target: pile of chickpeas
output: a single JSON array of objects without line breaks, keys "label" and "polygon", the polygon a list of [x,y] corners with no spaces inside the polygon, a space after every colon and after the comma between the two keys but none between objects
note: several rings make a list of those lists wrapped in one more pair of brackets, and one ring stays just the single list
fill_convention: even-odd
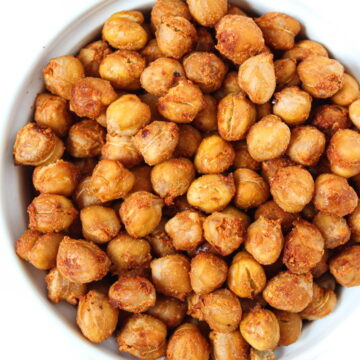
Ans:
[{"label": "pile of chickpeas", "polygon": [[32,179],[37,195],[28,207],[29,227],[16,242],[16,253],[37,268],[48,272],[45,278],[49,299],[56,303],[64,300],[77,307],[76,323],[87,340],[98,343],[115,334],[120,352],[127,352],[139,359],[202,360],[274,360],[277,346],[288,346],[300,338],[303,321],[322,319],[333,311],[337,303],[336,282],[347,288],[360,285],[360,100],[359,84],[337,60],[331,59],[323,45],[315,41],[296,39],[302,27],[295,18],[279,12],[272,12],[253,18],[222,0],[156,0],[148,20],[140,11],[121,11],[109,16],[102,29],[102,38],[87,45],[76,55],[52,58],[42,71],[46,90],[35,98],[34,120],[19,130],[14,147],[15,164],[34,167]]}]

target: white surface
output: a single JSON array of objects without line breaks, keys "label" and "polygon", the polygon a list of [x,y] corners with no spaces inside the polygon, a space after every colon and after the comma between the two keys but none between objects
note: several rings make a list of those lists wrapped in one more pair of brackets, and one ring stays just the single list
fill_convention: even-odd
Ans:
[{"label": "white surface", "polygon": [[[50,359],[102,359],[97,349],[87,346],[83,346],[74,332],[64,330],[63,324],[56,319],[55,313],[48,311],[46,301],[38,296],[34,297],[34,289],[25,283],[25,275],[15,256],[9,252],[8,239],[1,235],[0,246],[0,281],[1,285],[0,296],[0,359]],[[25,75],[34,58],[46,50],[45,46],[71,18],[77,17],[83,10],[98,2],[94,0],[70,0],[52,1],[46,0],[13,1],[1,1],[0,6],[1,19],[0,30],[3,35],[0,62],[1,67],[0,98],[2,118],[6,112],[6,108],[13,100],[15,92]],[[318,26],[309,35],[318,39],[328,38],[327,45],[331,44],[331,49],[338,58],[346,60],[346,64],[351,68],[356,68],[360,75],[360,66],[356,64],[360,56],[360,46],[355,35],[359,32],[356,28],[358,11],[356,1],[342,0],[341,7],[329,5],[329,1],[317,0],[316,7],[322,11],[317,14],[305,8],[293,14],[303,22],[307,20],[310,24],[316,21]],[[358,359],[358,323],[360,319],[359,301],[357,296],[350,300],[359,307],[346,321],[338,323],[336,329],[326,341],[326,350],[315,360]],[[274,0],[270,3],[273,9],[284,6],[284,1]],[[288,6],[298,5],[301,1],[287,0]],[[6,119],[1,118],[0,128],[3,132]],[[322,20],[333,26],[322,27]],[[350,291],[348,296],[355,295],[355,291]],[[19,214],[19,224],[22,218],[24,214]],[[313,360],[308,357],[302,357],[303,360]],[[14,194],[14,202],[19,199]],[[322,335],[326,336],[327,330]],[[353,60],[349,61],[349,55]]]}]

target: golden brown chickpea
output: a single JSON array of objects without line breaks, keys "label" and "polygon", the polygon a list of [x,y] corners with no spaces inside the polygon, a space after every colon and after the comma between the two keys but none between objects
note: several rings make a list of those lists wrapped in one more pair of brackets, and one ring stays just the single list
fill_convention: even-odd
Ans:
[{"label": "golden brown chickpea", "polygon": [[209,293],[221,287],[226,280],[227,276],[228,267],[225,261],[219,257],[210,253],[198,253],[191,261],[191,265],[190,276],[191,284],[192,288],[196,293],[201,295]]},{"label": "golden brown chickpea", "polygon": [[62,277],[60,273],[56,268],[51,269],[45,278],[47,285],[48,298],[55,303],[59,303],[62,299],[73,305],[77,304],[79,299],[86,294],[87,290],[87,286],[84,284],[79,284],[68,280]]},{"label": "golden brown chickpea", "polygon": [[187,199],[190,205],[196,207],[205,212],[210,213],[223,210],[230,202],[235,193],[235,186],[232,174],[226,176],[218,174],[207,174],[195,179],[190,186],[187,193]]},{"label": "golden brown chickpea", "polygon": [[215,98],[210,95],[203,95],[204,105],[204,109],[197,114],[192,123],[192,125],[201,131],[207,132],[208,131],[213,131],[217,129],[217,102]]},{"label": "golden brown chickpea", "polygon": [[268,53],[262,53],[248,59],[239,67],[238,80],[240,88],[247,94],[252,102],[256,104],[263,104],[269,101],[275,91],[276,83],[275,70],[273,60],[273,55]]},{"label": "golden brown chickpea", "polygon": [[260,168],[260,163],[254,159],[253,159],[248,150],[248,146],[246,142],[247,141],[241,140],[234,145],[235,155],[234,164],[232,165],[236,168],[247,168],[256,171]]},{"label": "golden brown chickpea", "polygon": [[264,50],[264,39],[261,31],[252,18],[239,15],[226,15],[215,25],[216,35],[218,42],[216,47],[222,54],[236,64],[240,64],[252,56],[254,56],[260,53]]},{"label": "golden brown chickpea", "polygon": [[298,85],[300,84],[300,80],[297,73],[296,66],[296,60],[292,58],[287,58],[283,59],[279,59],[274,62],[276,81],[277,88],[280,90],[285,87]]},{"label": "golden brown chickpea", "polygon": [[316,226],[304,220],[300,219],[294,222],[294,226],[290,233],[287,235],[284,248],[283,261],[286,266],[292,273],[299,274],[303,274],[308,272],[320,262],[324,252],[324,239]]},{"label": "golden brown chickpea", "polygon": [[96,166],[91,177],[91,188],[95,196],[104,202],[121,198],[127,195],[134,185],[135,179],[134,175],[122,165],[119,161],[109,160],[100,160]]},{"label": "golden brown chickpea", "polygon": [[344,249],[334,257],[330,261],[329,265],[331,274],[335,277],[336,281],[341,285],[347,287],[352,287],[360,285],[360,245],[353,245],[349,247]]},{"label": "golden brown chickpea", "polygon": [[269,310],[265,309],[255,309],[245,314],[240,324],[240,331],[245,340],[254,348],[261,351],[274,349],[277,347],[280,337],[280,328],[279,323],[274,313]]},{"label": "golden brown chickpea", "polygon": [[350,105],[349,110],[349,116],[352,122],[358,130],[359,128],[360,130],[360,99],[356,100]]},{"label": "golden brown chickpea", "polygon": [[235,207],[230,205],[229,205],[221,212],[224,214],[228,214],[233,215],[238,218],[241,219],[242,222],[245,227],[245,229],[250,225],[251,221],[250,217],[245,212],[241,211]]},{"label": "golden brown chickpea", "polygon": [[194,164],[198,173],[214,173],[212,174],[220,173],[225,171],[233,164],[235,156],[234,150],[230,143],[224,140],[218,135],[213,135],[203,139],[199,146],[194,160]]},{"label": "golden brown chickpea", "polygon": [[101,78],[109,81],[115,89],[136,90],[140,88],[140,77],[146,65],[145,59],[138,53],[134,51],[124,50],[119,50],[106,56],[100,63],[99,71]]},{"label": "golden brown chickpea", "polygon": [[266,302],[275,309],[297,313],[305,309],[311,302],[313,291],[313,279],[311,273],[303,274],[294,274],[289,271],[285,271],[278,274],[269,280],[263,292],[263,296]]},{"label": "golden brown chickpea", "polygon": [[13,153],[16,165],[30,165],[34,166],[47,165],[58,160],[62,157],[64,150],[64,144],[54,133],[50,128],[44,128],[39,126],[35,123],[32,122],[27,124],[17,132]]},{"label": "golden brown chickpea", "polygon": [[61,57],[52,58],[46,66],[42,70],[43,75],[46,89],[55,95],[61,96],[67,100],[70,100],[71,96],[71,92],[74,84],[78,81],[85,76],[84,73],[84,68],[82,64],[78,59],[73,56],[59,56]]},{"label": "golden brown chickpea", "polygon": [[271,184],[274,179],[276,174],[279,169],[287,167],[296,165],[296,163],[295,163],[287,157],[283,156],[278,158],[270,160],[264,161],[262,163],[262,175],[266,181],[270,184]]},{"label": "golden brown chickpea", "polygon": [[282,155],[286,150],[290,141],[290,129],[277,115],[267,115],[258,122],[251,126],[246,139],[249,153],[253,159],[260,162],[262,161],[274,159]]},{"label": "golden brown chickpea", "polygon": [[308,204],[312,199],[314,192],[314,180],[309,172],[299,166],[290,166],[281,168],[277,171],[273,180],[271,181],[270,188],[271,193],[276,203],[286,212],[294,213],[302,211],[306,204]]},{"label": "golden brown chickpea", "polygon": [[318,42],[311,40],[302,40],[297,43],[289,50],[284,53],[283,57],[286,58],[293,58],[298,62],[299,62],[311,56],[319,56],[328,57],[328,53],[324,46]]},{"label": "golden brown chickpea", "polygon": [[311,270],[313,277],[317,279],[326,273],[329,269],[328,262],[330,254],[329,255],[329,250],[324,250],[324,251],[323,255],[321,259]]},{"label": "golden brown chickpea", "polygon": [[302,320],[299,314],[278,310],[273,311],[276,316],[279,323],[280,331],[280,335],[279,346],[287,346],[292,344],[296,342],[299,338],[301,334],[302,326]]},{"label": "golden brown chickpea", "polygon": [[141,25],[144,21],[144,17],[142,13],[138,11],[121,11],[113,14],[106,20],[102,30],[103,38],[113,47],[119,49],[134,50],[138,50],[144,47],[148,39],[147,33]]},{"label": "golden brown chickpea", "polygon": [[190,268],[190,262],[188,258],[179,254],[169,255],[156,259],[151,262],[152,280],[157,291],[164,295],[174,297],[182,301],[184,301],[187,295],[192,291],[189,274]]},{"label": "golden brown chickpea", "polygon": [[327,98],[332,96],[338,92],[343,86],[344,68],[338,61],[322,56],[308,56],[298,65],[297,69],[299,77],[302,83],[302,87],[311,95],[316,98]]},{"label": "golden brown chickpea", "polygon": [[198,29],[197,27],[197,34],[198,38],[194,51],[213,52],[214,52],[215,48],[215,43],[213,38],[209,30],[203,27],[199,27]]},{"label": "golden brown chickpea", "polygon": [[170,237],[175,248],[175,249],[180,250],[190,251],[195,249],[204,241],[203,236],[203,232],[202,225],[205,217],[196,211],[190,210],[185,210],[178,213],[165,224],[165,231]]},{"label": "golden brown chickpea", "polygon": [[228,4],[227,0],[213,1],[215,0],[203,0],[199,1],[193,0],[186,0],[191,14],[198,23],[203,26],[210,27],[214,26],[228,11]]},{"label": "golden brown chickpea", "polygon": [[283,89],[279,92],[275,93],[274,98],[275,103],[273,107],[273,113],[281,117],[288,125],[298,125],[304,123],[308,118],[310,113],[312,100],[311,96],[307,92],[302,90],[296,86],[291,86]]},{"label": "golden brown chickpea", "polygon": [[356,175],[360,173],[360,135],[357,131],[348,129],[340,129],[333,135],[330,141],[327,151],[327,156],[330,163],[331,171],[337,175],[342,176],[348,178]]},{"label": "golden brown chickpea", "polygon": [[179,141],[175,150],[175,155],[181,157],[187,157],[192,158],[195,154],[201,141],[202,141],[202,137],[199,131],[191,125],[185,124],[179,124]]},{"label": "golden brown chickpea", "polygon": [[250,351],[250,360],[275,360],[275,354],[273,350],[268,350],[260,351],[253,348],[251,348]]},{"label": "golden brown chickpea", "polygon": [[77,166],[73,163],[61,160],[57,160],[56,162],[44,166],[36,167],[33,173],[33,184],[35,189],[41,193],[57,194],[59,195],[70,196],[74,191],[78,183],[79,177],[79,172]]},{"label": "golden brown chickpea", "polygon": [[235,170],[234,175],[235,182],[236,192],[234,200],[236,206],[241,209],[246,209],[256,207],[262,204],[268,199],[269,195],[269,187],[262,177],[252,170],[244,168],[239,169]]},{"label": "golden brown chickpea", "polygon": [[73,197],[74,201],[79,209],[85,208],[85,207],[93,205],[97,205],[101,204],[101,201],[94,193],[91,186],[91,177],[89,176],[83,179],[78,185],[76,189]]},{"label": "golden brown chickpea", "polygon": [[40,237],[43,234],[36,230],[26,230],[16,242],[15,247],[16,254],[23,259],[27,261],[29,261],[29,252],[30,254],[32,248],[36,242]]},{"label": "golden brown chickpea", "polygon": [[225,333],[229,333],[235,331],[239,326],[242,314],[240,302],[236,295],[227,289],[220,289],[208,294],[201,296],[201,309],[205,320],[212,330]]},{"label": "golden brown chickpea", "polygon": [[334,95],[331,98],[332,102],[338,105],[344,106],[348,106],[358,98],[360,94],[359,87],[359,85],[356,79],[350,75],[346,73],[344,73],[343,85],[341,89]]},{"label": "golden brown chickpea", "polygon": [[242,91],[238,83],[238,72],[234,71],[229,71],[226,75],[222,84],[221,88],[217,91],[214,93],[216,99],[219,100],[232,93],[242,93]]},{"label": "golden brown chickpea", "polygon": [[227,13],[229,14],[245,16],[248,16],[243,10],[236,6],[229,4],[228,5],[228,11]]},{"label": "golden brown chickpea", "polygon": [[167,217],[172,217],[176,215],[179,212],[187,210],[195,210],[195,208],[190,205],[187,200],[186,195],[184,195],[180,197],[174,199],[174,204],[173,204],[170,206],[165,207],[164,212]]},{"label": "golden brown chickpea", "polygon": [[177,125],[171,122],[159,121],[154,121],[137,132],[134,138],[134,145],[142,155],[146,164],[153,166],[171,158],[179,141],[179,129]]},{"label": "golden brown chickpea", "polygon": [[191,23],[190,21],[185,18],[178,16],[171,16],[167,17],[162,17],[160,23],[157,28],[156,33],[156,37],[159,48],[162,53],[167,57],[171,57],[177,59],[182,58],[186,53],[190,52],[195,45],[197,39],[197,35],[195,27]]},{"label": "golden brown chickpea", "polygon": [[351,230],[352,237],[355,241],[359,242],[360,234],[360,204],[358,204],[358,205],[352,213],[348,218],[347,220],[350,228]]},{"label": "golden brown chickpea", "polygon": [[214,212],[205,219],[203,226],[205,239],[215,248],[217,252],[223,256],[227,256],[237,249],[238,249],[245,239],[245,232],[246,228],[243,220],[234,214],[223,212]]},{"label": "golden brown chickpea", "polygon": [[147,166],[148,165],[144,165],[142,166],[138,166],[136,167],[131,170],[135,177],[135,182],[133,187],[130,193],[133,193],[138,191],[142,191],[153,192],[151,181],[151,167]]},{"label": "golden brown chickpea", "polygon": [[57,256],[57,269],[64,278],[70,281],[82,284],[100,280],[108,273],[111,263],[105,252],[101,250],[98,246],[91,242],[83,240],[76,240],[69,237],[65,236],[60,244]]},{"label": "golden brown chickpea", "polygon": [[193,52],[184,59],[183,64],[186,75],[187,78],[197,84],[203,92],[208,93],[213,92],[217,90],[221,87],[224,77],[227,71],[227,67],[223,61],[218,57],[214,54],[209,52]]},{"label": "golden brown chickpea", "polygon": [[121,277],[110,287],[108,296],[110,304],[115,308],[134,313],[138,313],[146,311],[151,307],[155,305],[156,297],[155,289],[152,283],[145,278],[138,276],[128,276],[124,277]]},{"label": "golden brown chickpea", "polygon": [[111,272],[120,276],[124,274],[128,271],[148,266],[151,259],[150,249],[150,245],[146,240],[142,239],[137,239],[133,238],[126,233],[121,233],[110,241],[107,246],[107,253],[112,263]]},{"label": "golden brown chickpea", "polygon": [[139,99],[139,97],[133,94],[127,94],[122,96],[111,104],[107,109],[106,114],[107,130],[110,134],[114,135],[129,136],[134,135],[142,128],[150,122],[151,118],[151,114],[150,107]]},{"label": "golden brown chickpea", "polygon": [[191,319],[196,319],[200,321],[203,321],[204,319],[201,307],[201,295],[194,293],[190,293],[192,294],[188,295],[186,300],[187,302],[187,314],[191,316],[193,318]]},{"label": "golden brown chickpea", "polygon": [[244,138],[248,130],[255,121],[256,119],[256,110],[254,105],[241,93],[230,93],[219,102],[218,106],[217,117],[219,133],[223,139],[230,141],[240,140]]},{"label": "golden brown chickpea", "polygon": [[151,171],[151,182],[154,190],[162,199],[163,197],[166,204],[171,204],[174,198],[185,194],[195,177],[195,170],[191,161],[185,158],[175,158],[168,160],[154,166]]},{"label": "golden brown chickpea", "polygon": [[316,208],[320,211],[341,217],[351,214],[355,209],[358,203],[358,197],[354,189],[350,186],[345,178],[332,174],[322,174],[316,179],[315,186],[315,192],[313,201]]},{"label": "golden brown chickpea", "polygon": [[173,245],[172,240],[165,231],[165,225],[167,221],[164,217],[157,227],[150,234],[146,236],[146,240],[148,241],[151,246],[152,251],[156,256],[160,257],[168,255],[176,254],[176,250]]},{"label": "golden brown chickpea", "polygon": [[237,330],[230,333],[225,333],[214,331],[211,332],[209,336],[212,346],[212,353],[214,360],[248,360],[249,345],[246,342],[239,331]]},{"label": "golden brown chickpea", "polygon": [[157,41],[156,39],[151,39],[143,49],[141,52],[141,54],[145,59],[147,64],[149,64],[154,61],[164,56],[160,50],[158,46]]},{"label": "golden brown chickpea", "polygon": [[171,337],[169,341],[167,350],[166,355],[166,360],[209,360],[210,356],[210,346],[207,340],[201,333],[198,327],[194,324],[189,323],[185,323],[178,327],[175,331]]},{"label": "golden brown chickpea", "polygon": [[37,230],[43,232],[60,232],[67,229],[78,215],[78,211],[74,207],[71,201],[62,195],[48,194],[41,194],[33,199],[27,210],[29,217],[29,228],[32,230]]}]

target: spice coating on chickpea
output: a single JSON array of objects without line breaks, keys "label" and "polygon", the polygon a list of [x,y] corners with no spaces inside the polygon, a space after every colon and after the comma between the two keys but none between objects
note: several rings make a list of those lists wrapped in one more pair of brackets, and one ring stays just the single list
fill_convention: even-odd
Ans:
[{"label": "spice coating on chickpea", "polygon": [[236,168],[247,168],[255,171],[259,170],[260,166],[260,163],[253,158],[250,154],[248,150],[248,146],[245,140],[241,140],[234,145],[235,155],[235,157],[233,166]]},{"label": "spice coating on chickpea", "polygon": [[278,320],[280,329],[280,333],[279,346],[287,346],[292,344],[296,342],[301,335],[302,325],[302,319],[299,314],[278,310],[273,310],[274,313]]},{"label": "spice coating on chickpea", "polygon": [[157,41],[156,39],[151,39],[143,49],[142,48],[141,54],[145,59],[147,64],[149,64],[154,61],[164,56],[161,52],[158,46]]},{"label": "spice coating on chickpea", "polygon": [[175,254],[176,250],[173,244],[172,240],[165,230],[165,226],[167,221],[164,217],[157,227],[150,234],[146,236],[146,239],[151,246],[151,250],[154,255],[158,257]]},{"label": "spice coating on chickpea", "polygon": [[296,65],[296,60],[292,58],[286,58],[284,59],[279,59],[274,62],[275,73],[276,79],[276,85],[279,90],[285,87],[298,85],[300,84],[300,80],[297,74]]},{"label": "spice coating on chickpea", "polygon": [[101,201],[94,193],[91,186],[91,177],[89,176],[81,180],[78,185],[73,196],[73,200],[76,204],[79,209],[81,209],[88,206],[101,204]]},{"label": "spice coating on chickpea", "polygon": [[214,95],[217,100],[220,100],[231,93],[242,93],[242,91],[238,83],[238,72],[234,71],[229,71],[225,76],[221,88],[217,91],[216,91]]},{"label": "spice coating on chickpea", "polygon": [[326,49],[323,45],[318,42],[311,40],[301,40],[295,44],[292,48],[284,53],[283,58],[292,58],[299,62],[300,62],[308,57],[312,56],[316,56],[329,57],[328,53]]},{"label": "spice coating on chickpea", "polygon": [[360,232],[360,206],[358,203],[358,205],[352,213],[348,218],[347,221],[351,231],[352,236],[355,240],[355,241],[359,242]]},{"label": "spice coating on chickpea", "polygon": [[214,26],[227,12],[228,8],[228,4],[227,0],[221,0],[217,1],[211,0],[199,0],[201,1],[193,0],[186,0],[191,14],[198,23],[203,26],[210,27]]},{"label": "spice coating on chickpea", "polygon": [[209,95],[204,95],[203,98],[204,102],[204,106],[203,110],[199,111],[198,113],[192,122],[192,125],[199,130],[205,132],[209,131],[213,131],[217,129],[217,100],[213,96]]},{"label": "spice coating on chickpea", "polygon": [[195,154],[202,140],[202,137],[200,133],[196,128],[191,125],[185,124],[178,124],[179,132],[179,140],[177,146],[175,150],[175,156],[182,157],[192,158]]},{"label": "spice coating on chickpea", "polygon": [[275,354],[273,350],[268,350],[260,351],[253,348],[251,348],[250,351],[250,360],[275,360]]},{"label": "spice coating on chickpea", "polygon": [[282,156],[280,157],[275,159],[263,161],[261,165],[262,167],[262,175],[268,183],[269,184],[271,184],[275,178],[275,176],[279,169],[295,165],[297,164],[295,163],[286,156]]},{"label": "spice coating on chickpea", "polygon": [[349,116],[351,120],[351,121],[355,126],[358,129],[360,129],[360,99],[356,100],[349,106]]},{"label": "spice coating on chickpea", "polygon": [[23,259],[27,261],[29,261],[29,254],[32,248],[36,242],[42,234],[42,233],[36,230],[26,230],[17,240],[15,246],[15,250],[17,255]]},{"label": "spice coating on chickpea", "polygon": [[360,94],[359,87],[359,85],[356,79],[350,75],[346,73],[344,73],[343,85],[341,89],[334,95],[333,95],[331,99],[333,103],[338,104],[336,105],[348,106],[358,98]]}]

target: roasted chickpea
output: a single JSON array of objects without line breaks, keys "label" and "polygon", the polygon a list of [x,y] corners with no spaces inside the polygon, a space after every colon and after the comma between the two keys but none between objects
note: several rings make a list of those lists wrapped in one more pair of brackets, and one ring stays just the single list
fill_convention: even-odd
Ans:
[{"label": "roasted chickpea", "polygon": [[216,91],[214,95],[217,100],[220,100],[226,96],[232,93],[243,93],[238,83],[238,72],[234,71],[231,71],[226,74],[224,79],[222,85],[219,90]]},{"label": "roasted chickpea", "polygon": [[44,80],[46,89],[50,91],[52,94],[60,96],[66,100],[70,100],[71,96],[71,92],[74,84],[84,77],[84,68],[82,64],[76,57],[72,56],[59,56],[61,57],[52,58],[46,66],[42,70]]},{"label": "roasted chickpea", "polygon": [[247,141],[241,140],[234,145],[235,155],[234,164],[232,165],[236,168],[247,168],[256,171],[260,168],[260,163],[254,159],[253,159],[248,150],[248,146],[246,142]]},{"label": "roasted chickpea", "polygon": [[189,274],[190,268],[190,262],[187,257],[179,254],[169,255],[156,259],[151,262],[152,280],[155,286],[156,290],[164,295],[174,297],[182,301],[185,300],[186,296],[192,291]]},{"label": "roasted chickpea", "polygon": [[179,130],[179,141],[175,150],[175,155],[182,157],[188,157],[190,158],[194,156],[198,148],[198,147],[202,140],[202,136],[198,130],[192,126],[187,124],[178,124]]},{"label": "roasted chickpea", "polygon": [[360,130],[360,99],[356,100],[350,105],[349,110],[349,116],[352,122],[358,130],[359,128]]},{"label": "roasted chickpea", "polygon": [[189,323],[185,323],[178,327],[175,331],[171,337],[169,341],[167,350],[166,355],[166,360],[209,360],[210,356],[210,347],[208,342],[204,336],[201,333],[198,327],[194,324]]},{"label": "roasted chickpea", "polygon": [[294,274],[289,271],[285,271],[278,274],[269,280],[263,292],[263,296],[266,302],[275,309],[297,313],[303,310],[310,304],[313,293],[313,279],[311,273],[301,274]]},{"label": "roasted chickpea", "polygon": [[279,59],[274,62],[275,73],[276,79],[276,84],[278,89],[281,89],[285,87],[298,85],[300,84],[300,80],[297,73],[296,66],[296,60],[292,58],[287,58],[283,59]]},{"label": "roasted chickpea", "polygon": [[159,121],[153,121],[138,132],[134,138],[134,145],[142,155],[144,157],[144,161],[149,165],[155,165],[171,158],[179,141],[179,129],[177,125],[171,122]]},{"label": "roasted chickpea", "polygon": [[195,45],[197,39],[197,35],[195,27],[191,23],[190,21],[185,18],[178,16],[170,16],[168,17],[162,17],[159,25],[157,26],[156,35],[157,42],[160,50],[166,57],[171,57],[177,59],[182,58],[186,53],[190,52]]},{"label": "roasted chickpea", "polygon": [[299,338],[301,334],[302,326],[302,319],[299,314],[285,311],[277,310],[273,311],[276,316],[279,323],[280,331],[280,335],[279,346],[287,346],[292,344],[296,342]]},{"label": "roasted chickpea", "polygon": [[147,64],[149,64],[154,61],[164,56],[160,50],[158,46],[157,41],[156,39],[151,39],[143,49],[141,52],[141,54],[145,59]]},{"label": "roasted chickpea", "polygon": [[215,43],[213,38],[209,30],[203,27],[199,27],[198,29],[197,27],[197,35],[198,39],[196,45],[194,49],[196,51],[210,52],[214,52],[215,48]]},{"label": "roasted chickpea", "polygon": [[275,354],[273,350],[268,350],[260,351],[253,348],[251,348],[250,351],[250,360],[275,360]]},{"label": "roasted chickpea", "polygon": [[90,177],[85,177],[78,185],[76,189],[73,197],[74,201],[79,209],[81,209],[88,206],[101,204],[101,201],[94,193],[91,186],[91,177],[89,176]]},{"label": "roasted chickpea", "polygon": [[328,262],[330,254],[329,255],[329,250],[324,250],[324,251],[323,255],[321,259],[311,270],[313,277],[317,279],[326,273],[329,269]]},{"label": "roasted chickpea", "polygon": [[275,158],[277,159],[267,160],[262,162],[262,175],[269,184],[271,184],[274,179],[276,174],[279,169],[295,165],[297,164],[295,163],[287,157],[285,156],[281,156],[283,157]]},{"label": "roasted chickpea", "polygon": [[360,94],[359,87],[359,85],[356,79],[350,75],[344,72],[343,85],[339,91],[334,95],[333,95],[331,99],[335,104],[344,106],[348,106],[358,98]]},{"label": "roasted chickpea", "polygon": [[228,4],[227,0],[214,1],[210,0],[203,0],[199,1],[193,0],[186,0],[191,14],[198,23],[203,26],[210,27],[214,26],[228,11]]},{"label": "roasted chickpea", "polygon": [[136,90],[140,88],[140,77],[146,66],[145,59],[138,53],[134,51],[124,50],[119,50],[106,56],[101,62],[99,68],[100,77],[109,81],[114,88],[128,90]]},{"label": "roasted chickpea", "polygon": [[103,202],[121,198],[127,195],[134,185],[135,179],[134,175],[122,165],[119,161],[109,160],[100,160],[94,170],[91,179],[91,187],[93,194]]},{"label": "roasted chickpea", "polygon": [[151,246],[151,249],[154,254],[159,257],[175,254],[176,250],[173,245],[172,240],[165,231],[165,225],[167,221],[164,217],[157,227],[150,234],[146,236],[146,240],[148,241]]},{"label": "roasted chickpea", "polygon": [[311,56],[319,56],[328,57],[328,53],[326,49],[323,45],[318,42],[311,40],[302,40],[297,43],[289,50],[284,53],[283,57],[286,58],[292,58],[299,62]]},{"label": "roasted chickpea", "polygon": [[323,275],[320,278],[316,279],[316,283],[321,287],[324,289],[330,289],[334,291],[336,290],[337,284],[334,276],[328,272]]},{"label": "roasted chickpea", "polygon": [[304,123],[308,118],[310,113],[312,100],[311,96],[307,92],[302,90],[296,86],[291,86],[283,89],[279,92],[275,93],[274,98],[275,103],[273,107],[273,113],[281,117],[288,125],[298,125]]},{"label": "roasted chickpea", "polygon": [[247,132],[256,119],[256,110],[254,105],[241,93],[230,93],[219,102],[217,113],[218,128],[220,136],[224,139],[230,141],[240,140],[244,138]]},{"label": "roasted chickpea", "polygon": [[215,360],[247,360],[248,358],[249,346],[242,336],[240,332],[238,330],[228,333],[224,333],[216,331],[212,331],[209,336],[212,346],[212,353]]},{"label": "roasted chickpea", "polygon": [[30,165],[34,166],[47,165],[58,160],[62,157],[64,150],[64,144],[54,133],[50,128],[44,128],[39,126],[35,123],[28,123],[17,132],[13,153],[16,165]]},{"label": "roasted chickpea", "polygon": [[236,64],[240,64],[249,58],[258,54],[264,50],[264,39],[261,31],[252,18],[239,15],[224,15],[215,27],[218,43],[216,47],[219,52]]},{"label": "roasted chickpea", "polygon": [[240,210],[233,206],[229,205],[221,212],[224,214],[226,214],[233,215],[241,220],[245,228],[245,229],[250,225],[251,221],[250,216],[245,213],[245,212]]},{"label": "roasted chickpea", "polygon": [[217,129],[217,102],[215,98],[210,95],[203,95],[204,105],[204,109],[199,112],[193,120],[192,125],[198,129],[205,132],[209,131],[213,131]]},{"label": "roasted chickpea", "polygon": [[355,209],[358,203],[358,197],[354,189],[350,186],[345,178],[332,174],[322,174],[316,179],[315,186],[315,192],[313,201],[317,210],[340,217],[342,217],[352,213]]},{"label": "roasted chickpea", "polygon": [[251,126],[246,139],[249,153],[254,160],[258,161],[262,161],[274,159],[282,155],[286,150],[290,141],[290,129],[277,115],[267,115],[258,122]]},{"label": "roasted chickpea", "polygon": [[348,218],[347,220],[350,228],[351,230],[352,238],[357,242],[359,242],[360,234],[360,206],[358,203],[358,205],[352,213]]},{"label": "roasted chickpea", "polygon": [[354,176],[360,173],[360,135],[357,131],[348,129],[340,129],[333,135],[330,141],[327,151],[327,156],[330,163],[331,171],[336,174],[348,178]]},{"label": "roasted chickpea", "polygon": [[29,255],[31,251],[32,248],[38,239],[41,237],[42,233],[36,230],[26,230],[20,237],[16,242],[15,247],[16,254],[23,259],[27,261],[29,261]]},{"label": "roasted chickpea", "polygon": [[121,328],[116,340],[119,346],[119,352],[126,352],[140,359],[153,360],[160,358],[165,355],[166,349],[166,342],[167,330],[166,326],[163,322],[152,316],[145,314],[135,314],[130,317],[122,328]]},{"label": "roasted chickpea", "polygon": [[234,199],[235,205],[241,209],[253,208],[259,206],[267,200],[269,196],[269,188],[267,184],[262,177],[252,170],[244,168],[239,169],[235,170],[234,175],[235,182],[236,192]]}]

